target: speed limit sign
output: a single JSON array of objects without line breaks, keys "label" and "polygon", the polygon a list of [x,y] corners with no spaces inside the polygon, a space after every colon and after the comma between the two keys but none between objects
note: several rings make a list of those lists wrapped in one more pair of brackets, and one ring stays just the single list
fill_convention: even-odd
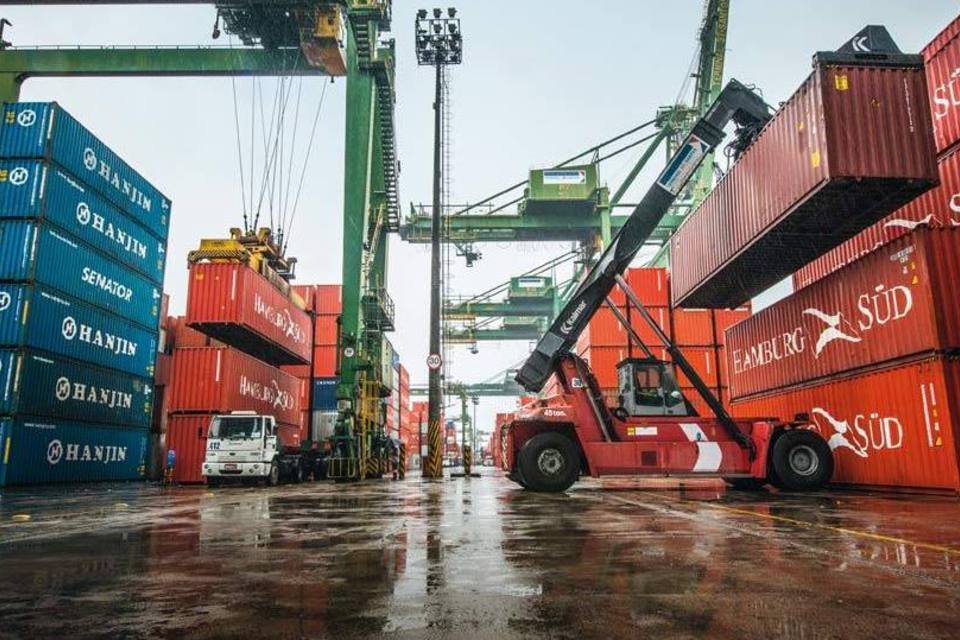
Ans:
[{"label": "speed limit sign", "polygon": [[430,370],[436,370],[440,368],[442,364],[442,358],[440,354],[430,354],[426,361],[427,365]]}]

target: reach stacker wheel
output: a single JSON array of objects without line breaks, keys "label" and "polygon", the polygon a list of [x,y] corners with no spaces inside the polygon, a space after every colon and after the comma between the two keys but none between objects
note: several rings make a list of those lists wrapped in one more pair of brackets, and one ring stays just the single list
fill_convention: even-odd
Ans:
[{"label": "reach stacker wheel", "polygon": [[783,489],[797,491],[819,489],[826,485],[832,477],[834,464],[832,453],[826,441],[815,432],[803,429],[791,429],[783,433],[775,442],[771,454],[771,462],[773,469],[772,479],[777,486]]},{"label": "reach stacker wheel", "polygon": [[566,490],[577,480],[580,470],[580,457],[576,446],[567,436],[554,432],[544,432],[530,438],[522,447],[518,456],[518,467],[525,487],[533,491],[548,492],[561,492]]}]

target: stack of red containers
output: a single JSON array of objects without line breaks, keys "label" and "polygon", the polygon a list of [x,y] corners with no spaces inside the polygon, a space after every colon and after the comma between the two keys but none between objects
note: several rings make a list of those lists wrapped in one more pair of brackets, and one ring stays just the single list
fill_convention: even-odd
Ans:
[{"label": "stack of red containers", "polygon": [[960,351],[960,316],[955,279],[960,270],[960,229],[922,229],[901,237],[729,329],[727,336],[733,413],[744,416],[772,416],[785,421],[803,413],[829,441],[836,460],[835,481],[849,484],[960,491],[960,477],[954,415],[960,396],[960,368],[954,356]]},{"label": "stack of red containers", "polygon": [[410,405],[410,374],[404,365],[398,363],[396,379],[397,385],[396,389],[398,412],[397,418],[398,422],[398,437],[407,451],[409,466],[409,458],[415,451],[417,444],[417,427],[414,423]]},{"label": "stack of red containers", "polygon": [[939,166],[940,186],[919,197],[795,273],[793,279],[794,289],[806,286],[869,253],[878,247],[922,225],[937,226],[952,226],[960,223],[960,75],[957,71],[960,67],[960,16],[922,50]]},{"label": "stack of red containers", "polygon": [[[670,292],[668,270],[661,268],[636,268],[628,270],[625,278],[633,291],[668,339],[678,346],[704,382],[719,399],[726,394],[726,382],[721,361],[724,329],[751,314],[748,307],[731,310],[673,309],[669,308]],[[576,351],[589,362],[608,404],[615,407],[618,403],[618,385],[616,365],[623,359],[631,357],[645,357],[643,351],[632,343],[627,333],[613,312],[607,307],[602,307],[594,316],[578,340]],[[663,341],[653,330],[635,307],[626,305],[625,295],[617,287],[610,298],[656,358],[670,361]],[[692,383],[681,372],[677,371],[679,382],[689,400],[702,415],[710,415],[708,407],[692,387]],[[548,397],[560,392],[557,383],[553,377],[544,391]]]},{"label": "stack of red containers", "polygon": [[411,457],[411,467],[414,468],[421,466],[423,460],[428,454],[427,444],[428,414],[428,409],[429,403],[426,401],[413,401],[411,404],[410,417],[410,423],[414,433],[413,440],[413,446],[407,449],[413,451],[416,457]]},{"label": "stack of red containers", "polygon": [[295,285],[292,290],[301,300],[312,321],[312,330],[310,363],[299,365],[289,365],[281,367],[283,371],[298,378],[301,383],[301,412],[300,423],[305,434],[311,434],[311,428],[317,412],[329,411],[330,407],[320,407],[316,398],[310,398],[314,391],[314,383],[316,378],[335,378],[338,334],[338,321],[341,310],[341,285]]},{"label": "stack of red containers", "polygon": [[303,422],[302,405],[304,391],[301,379],[281,370],[279,366],[304,365],[309,362],[311,347],[311,319],[294,298],[275,287],[269,280],[246,265],[229,263],[205,264],[191,266],[186,319],[170,321],[168,332],[173,346],[170,379],[165,395],[167,418],[167,447],[176,451],[177,457],[174,478],[179,483],[198,483],[203,481],[201,469],[206,449],[207,430],[212,416],[233,411],[252,411],[276,418],[281,447],[297,450],[308,437],[308,424]]},{"label": "stack of red containers", "polygon": [[342,311],[342,285],[327,284],[316,285],[314,311],[316,315],[313,354],[313,378],[331,377],[337,375],[337,347],[339,331],[338,325],[339,317]]}]

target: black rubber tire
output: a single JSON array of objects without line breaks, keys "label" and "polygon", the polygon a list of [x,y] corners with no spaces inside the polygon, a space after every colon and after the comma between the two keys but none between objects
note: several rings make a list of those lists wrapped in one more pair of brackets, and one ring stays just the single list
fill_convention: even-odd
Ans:
[{"label": "black rubber tire", "polygon": [[296,484],[302,483],[304,480],[304,471],[301,463],[299,461],[295,463],[294,468],[291,475],[292,482]]},{"label": "black rubber tire", "polygon": [[739,491],[757,491],[762,490],[766,483],[764,480],[753,478],[725,478],[724,480],[730,485],[732,489]]},{"label": "black rubber tire", "polygon": [[[541,492],[563,492],[573,485],[579,477],[581,463],[578,448],[570,438],[560,433],[547,431],[536,435],[529,439],[521,448],[518,455],[518,471],[526,489]],[[548,470],[551,465],[558,465],[555,470]]]},{"label": "black rubber tire", "polygon": [[209,476],[207,479],[207,486],[211,489],[215,489],[221,487],[222,483],[221,478],[213,476]]},{"label": "black rubber tire", "polygon": [[[793,491],[806,491],[819,489],[826,485],[832,477],[834,466],[833,456],[828,444],[818,433],[804,429],[792,429],[784,432],[776,440],[770,455],[772,469],[771,482],[781,489]],[[814,457],[814,462],[805,470],[798,468],[797,464],[791,463],[791,457],[803,453],[802,463]]]},{"label": "black rubber tire", "polygon": [[266,484],[269,486],[277,486],[280,481],[280,474],[279,467],[277,461],[273,461],[271,464],[270,471],[266,479]]}]

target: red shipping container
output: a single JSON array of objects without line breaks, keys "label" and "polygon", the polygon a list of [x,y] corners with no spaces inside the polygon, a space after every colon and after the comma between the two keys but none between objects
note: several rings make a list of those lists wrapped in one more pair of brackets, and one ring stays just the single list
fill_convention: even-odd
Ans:
[{"label": "red shipping container", "polygon": [[300,298],[304,304],[304,309],[308,311],[313,311],[315,305],[316,285],[293,285],[292,289]]},{"label": "red shipping container", "polygon": [[313,348],[313,377],[320,378],[333,377],[337,375],[337,362],[338,348],[335,346],[318,346]]},{"label": "red shipping container", "polygon": [[726,344],[726,339],[725,335],[728,328],[751,316],[751,306],[747,305],[734,309],[726,309],[714,310],[714,327],[716,332],[715,339],[715,344],[722,346]]},{"label": "red shipping container", "polygon": [[311,365],[284,365],[279,368],[282,371],[297,378],[303,379],[307,379],[311,378]]},{"label": "red shipping container", "polygon": [[728,363],[732,398],[738,398],[920,353],[960,347],[960,308],[957,304],[956,279],[960,271],[960,229],[923,229],[898,239],[883,248],[758,313],[728,331]]},{"label": "red shipping container", "polygon": [[338,323],[339,315],[317,315],[314,321],[314,346],[336,346],[338,343],[338,331],[339,333]]},{"label": "red shipping container", "polygon": [[960,149],[940,159],[938,165],[941,184],[844,243],[797,271],[793,277],[794,290],[798,290],[859,259],[895,239],[921,226],[954,226],[960,223]]},{"label": "red shipping container", "polygon": [[[628,316],[631,327],[639,336],[642,342],[651,348],[664,346],[663,341],[660,339],[635,307],[631,307],[628,312]],[[667,337],[672,339],[673,333],[671,326],[671,314],[668,307],[646,307],[648,312]],[[641,350],[635,347],[631,351],[632,355],[637,356],[641,355]]]},{"label": "red shipping container", "polygon": [[159,387],[168,385],[170,381],[171,369],[172,364],[171,359],[171,355],[164,353],[159,353],[156,358],[154,382],[155,387]]},{"label": "red shipping container", "polygon": [[933,118],[934,134],[938,152],[943,152],[954,146],[960,139],[960,16],[951,22],[922,52],[924,60]]},{"label": "red shipping container", "polygon": [[[669,273],[667,269],[658,267],[629,268],[625,275],[625,280],[643,305],[649,307],[666,307],[670,305]],[[615,286],[610,295],[612,302],[618,306],[626,306],[627,301],[624,293],[619,286]]]},{"label": "red shipping container", "polygon": [[[710,387],[717,387],[719,383],[717,352],[715,347],[681,347],[681,352],[705,384]],[[679,368],[675,367],[676,374],[681,387],[693,387],[692,383]],[[668,356],[663,359],[670,359]]]},{"label": "red shipping container", "polygon": [[295,306],[293,302],[258,273],[244,265],[227,263],[218,264],[204,263],[191,266],[186,317],[189,325],[227,344],[274,365],[308,363],[310,358],[312,330],[309,315]]},{"label": "red shipping container", "polygon": [[[626,346],[628,342],[627,332],[609,307],[604,306],[598,309],[589,322],[583,332],[581,342],[583,347]],[[621,313],[626,317],[626,312],[620,308]]]},{"label": "red shipping container", "polygon": [[712,311],[708,309],[675,309],[672,311],[673,341],[677,346],[709,346],[715,344],[715,334]]},{"label": "red shipping container", "polygon": [[797,92],[784,104],[745,153],[671,238],[671,289],[674,306],[726,308],[740,304],[856,234],[937,184],[937,168],[925,76],[921,67],[817,66]]},{"label": "red shipping container", "polygon": [[324,285],[316,285],[315,304],[315,310],[317,314],[326,315],[339,315],[342,310],[341,294],[342,290],[342,286],[338,284],[328,284]]},{"label": "red shipping container", "polygon": [[726,346],[720,345],[717,349],[718,379],[718,384],[722,387],[728,387],[730,383],[729,370],[729,363]]},{"label": "red shipping container", "polygon": [[196,484],[205,482],[202,472],[202,465],[205,458],[207,446],[207,436],[212,414],[201,414],[197,415],[169,415],[168,420],[168,428],[166,442],[167,452],[172,449],[176,455],[176,459],[173,477],[174,482],[182,484]]},{"label": "red shipping container", "polygon": [[955,433],[960,395],[960,365],[957,361],[934,358],[852,376],[827,380],[816,384],[760,398],[731,403],[731,411],[738,416],[773,415],[785,421],[805,413],[830,445],[835,457],[834,482],[873,486],[960,491]]},{"label": "red shipping container", "polygon": [[[699,394],[695,388],[683,388],[681,391],[687,400],[693,407],[699,417],[715,417],[715,412],[711,409],[707,403]],[[722,393],[721,389],[712,387],[711,391],[719,401],[721,399]]]},{"label": "red shipping container", "polygon": [[300,403],[300,380],[238,351],[225,347],[178,349],[174,352],[171,383],[169,387],[169,411],[176,413],[186,412],[227,413],[233,411],[250,411],[273,416],[279,423],[294,424],[299,423]]},{"label": "red shipping container", "polygon": [[169,318],[167,325],[167,350],[171,352],[176,348],[181,347],[187,348],[212,346],[212,339],[187,325],[185,317],[179,316]]},{"label": "red shipping container", "polygon": [[629,356],[626,347],[601,347],[590,347],[581,355],[589,364],[600,387],[617,387],[618,383],[616,364]]}]

